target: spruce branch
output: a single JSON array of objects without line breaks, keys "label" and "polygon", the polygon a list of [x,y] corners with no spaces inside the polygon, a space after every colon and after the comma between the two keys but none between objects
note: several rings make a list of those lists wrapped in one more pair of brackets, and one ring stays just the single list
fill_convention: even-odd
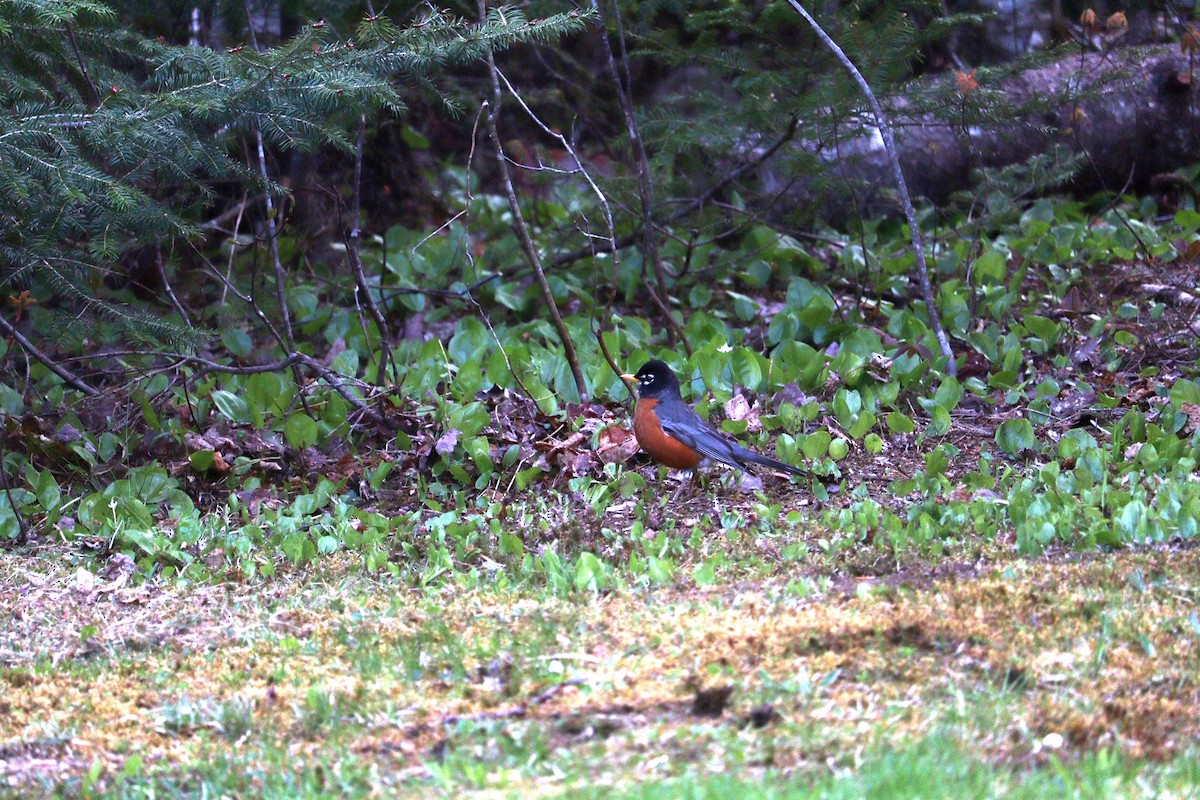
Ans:
[{"label": "spruce branch", "polygon": [[910,229],[918,282],[930,322],[943,356],[947,359],[947,372],[952,376],[956,374],[956,365],[953,350],[941,321],[933,292],[921,234],[916,213],[897,154],[893,132],[872,89],[853,62],[798,0],[788,0],[790,4],[811,27],[825,45],[850,73],[864,95],[871,109],[875,123],[881,135],[901,200],[907,223]]}]

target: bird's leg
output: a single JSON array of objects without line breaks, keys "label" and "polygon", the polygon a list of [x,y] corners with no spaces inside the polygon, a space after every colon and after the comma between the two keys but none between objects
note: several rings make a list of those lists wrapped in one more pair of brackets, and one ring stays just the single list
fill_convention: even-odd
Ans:
[{"label": "bird's leg", "polygon": [[697,488],[703,488],[703,477],[700,468],[696,468],[689,470],[684,470],[685,476],[681,477],[679,485],[672,494],[668,504],[674,505],[681,495],[691,496],[695,494]]}]

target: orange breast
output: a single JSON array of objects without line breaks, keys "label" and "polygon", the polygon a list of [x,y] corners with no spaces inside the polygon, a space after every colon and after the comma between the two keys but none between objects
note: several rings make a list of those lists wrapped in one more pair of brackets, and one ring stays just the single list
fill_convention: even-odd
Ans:
[{"label": "orange breast", "polygon": [[658,400],[650,399],[638,400],[635,411],[633,425],[635,435],[641,448],[656,461],[674,469],[694,469],[702,459],[700,454],[682,442],[664,432],[653,410]]}]

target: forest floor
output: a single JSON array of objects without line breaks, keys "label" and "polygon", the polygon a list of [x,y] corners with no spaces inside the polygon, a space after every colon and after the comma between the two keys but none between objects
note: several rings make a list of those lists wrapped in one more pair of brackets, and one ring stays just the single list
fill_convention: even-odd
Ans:
[{"label": "forest floor", "polygon": [[[1079,553],[1056,545],[1033,558],[1018,556],[1010,533],[983,540],[965,534],[906,549],[865,535],[848,543],[818,520],[820,512],[848,507],[865,496],[902,514],[910,500],[888,486],[925,468],[927,451],[916,438],[890,437],[887,450],[874,456],[856,444],[839,464],[844,490],[819,501],[803,484],[764,474],[741,486],[725,477],[683,487],[635,459],[649,489],[608,504],[600,523],[587,500],[562,485],[519,493],[499,482],[487,489],[516,523],[531,507],[559,515],[547,535],[578,550],[637,550],[636,543],[597,538],[602,527],[651,540],[664,530],[687,538],[688,552],[669,581],[631,573],[594,591],[548,591],[545,585],[440,578],[423,586],[383,570],[372,574],[349,552],[262,578],[215,570],[212,582],[136,580],[119,553],[100,565],[80,545],[46,536],[0,556],[0,796],[246,796],[679,796],[682,784],[655,794],[663,780],[700,784],[696,796],[894,796],[993,796],[982,784],[1036,796],[1144,796],[1195,792],[1200,729],[1200,554],[1190,541]],[[1076,426],[1098,431],[1129,408],[1164,402],[1164,387],[1195,364],[1196,300],[1178,299],[1197,267],[1149,274],[1126,268],[1091,277],[1092,294],[1065,300],[1059,317],[1079,321],[1047,439]],[[1162,313],[1118,323],[1132,334],[1121,373],[1101,369],[1081,312],[1166,292]],[[995,446],[998,425],[1022,413],[1019,405],[963,403],[944,437],[962,456],[945,470],[951,483]],[[402,485],[373,498],[382,515],[412,512]],[[546,437],[554,458],[587,456],[588,439]],[[626,410],[616,404],[601,408],[594,426],[624,422]],[[1119,384],[1121,404],[1102,411],[1092,401]],[[893,774],[914,777],[915,795],[888,782]],[[1010,461],[1017,470],[1038,470],[1037,457]]]}]

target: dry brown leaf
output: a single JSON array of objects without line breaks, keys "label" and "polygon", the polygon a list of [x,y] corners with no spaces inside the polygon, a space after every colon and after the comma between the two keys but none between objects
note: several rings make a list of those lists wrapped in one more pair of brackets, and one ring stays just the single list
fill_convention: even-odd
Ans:
[{"label": "dry brown leaf", "polygon": [[1188,421],[1184,425],[1184,433],[1191,434],[1200,428],[1200,404],[1188,403],[1182,403],[1179,410],[1186,415]]},{"label": "dry brown leaf", "polygon": [[597,457],[602,463],[624,463],[634,456],[639,448],[637,441],[629,431],[617,425],[611,425],[601,429],[597,436],[597,445],[595,449]]}]

